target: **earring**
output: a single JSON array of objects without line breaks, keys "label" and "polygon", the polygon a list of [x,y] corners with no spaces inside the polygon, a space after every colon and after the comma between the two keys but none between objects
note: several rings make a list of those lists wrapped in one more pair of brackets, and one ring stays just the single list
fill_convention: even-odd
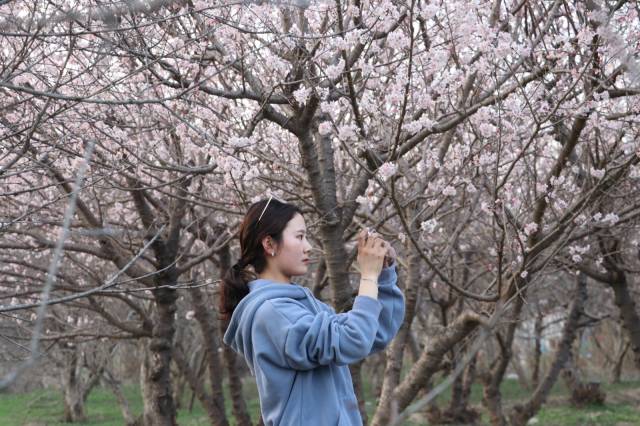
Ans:
[{"label": "earring", "polygon": [[275,254],[274,252],[271,252],[271,255],[272,257],[276,255]]}]

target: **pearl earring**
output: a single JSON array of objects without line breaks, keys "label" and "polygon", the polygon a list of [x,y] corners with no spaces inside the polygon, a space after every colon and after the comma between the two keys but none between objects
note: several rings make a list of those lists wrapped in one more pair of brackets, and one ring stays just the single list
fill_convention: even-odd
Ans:
[{"label": "pearl earring", "polygon": [[275,253],[273,252],[271,252],[272,257],[275,256]]}]

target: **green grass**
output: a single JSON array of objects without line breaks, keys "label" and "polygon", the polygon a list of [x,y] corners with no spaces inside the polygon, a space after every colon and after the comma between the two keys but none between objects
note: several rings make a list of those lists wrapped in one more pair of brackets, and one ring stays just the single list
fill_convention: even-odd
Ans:
[{"label": "green grass", "polygon": [[[0,394],[0,424],[4,426],[20,426],[29,424],[38,425],[62,425],[67,423],[62,422],[63,414],[62,396],[60,392],[50,389],[46,389],[23,394]],[[88,425],[111,426],[121,426],[123,422],[121,411],[112,393],[102,388],[96,388],[89,396],[85,406],[86,414],[89,420],[81,424]],[[196,403],[192,413],[185,409],[179,411],[179,421],[181,425],[208,425],[209,423],[201,406]],[[131,409],[135,415],[142,413],[142,400],[138,388],[131,386],[124,389],[125,394],[129,402]]]},{"label": "green grass", "polygon": [[[627,382],[615,385],[604,385],[607,394],[607,404],[601,407],[589,407],[578,409],[569,406],[563,401],[568,393],[561,383],[554,387],[551,396],[551,402],[543,407],[536,417],[538,425],[565,426],[621,426],[640,425],[640,411],[637,407],[638,401],[634,402],[624,398],[615,398],[615,396],[640,387],[640,382]],[[21,394],[0,394],[0,426],[46,425],[62,425],[62,398],[59,392],[50,389]],[[88,420],[82,425],[111,426],[122,425],[122,418],[119,407],[111,393],[107,389],[97,388],[90,395],[86,404]],[[204,411],[196,399],[191,413],[186,408],[189,402],[186,397],[178,414],[178,424],[190,426],[210,424]],[[502,387],[503,399],[506,406],[529,396],[529,391],[521,388],[515,380],[505,380]],[[245,384],[245,393],[249,410],[255,423],[259,410],[256,387],[248,380]],[[142,402],[139,390],[136,386],[127,386],[124,391],[134,414],[139,415],[142,411]],[[365,393],[369,399],[366,404],[367,410],[371,417],[375,408],[375,401],[370,400],[371,391],[368,383],[365,383]],[[474,386],[472,390],[472,404],[481,404],[481,386]],[[450,395],[446,392],[437,399],[442,407],[448,400]],[[226,409],[232,422],[230,401],[227,395],[226,402]],[[407,426],[420,424],[408,422]]]},{"label": "green grass", "polygon": [[543,409],[537,416],[538,421],[537,424],[542,425],[583,426],[618,426],[623,425],[628,426],[640,424],[640,412],[629,404],[607,404],[603,406],[598,406],[586,407],[579,410],[566,406],[550,407]]}]

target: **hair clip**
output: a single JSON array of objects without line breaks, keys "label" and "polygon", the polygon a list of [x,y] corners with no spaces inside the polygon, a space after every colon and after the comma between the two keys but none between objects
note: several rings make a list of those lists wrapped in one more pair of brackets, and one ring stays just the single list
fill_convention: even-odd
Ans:
[{"label": "hair clip", "polygon": [[269,199],[266,204],[257,222],[259,222],[264,214],[273,197],[273,195],[270,195]]}]

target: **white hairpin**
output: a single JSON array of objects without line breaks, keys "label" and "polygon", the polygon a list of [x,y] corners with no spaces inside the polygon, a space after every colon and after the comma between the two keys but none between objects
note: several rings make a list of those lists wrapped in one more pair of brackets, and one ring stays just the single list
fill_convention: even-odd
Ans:
[{"label": "white hairpin", "polygon": [[260,216],[259,217],[258,222],[260,221],[265,212],[273,197],[273,195],[270,195],[269,199],[264,208]]}]

